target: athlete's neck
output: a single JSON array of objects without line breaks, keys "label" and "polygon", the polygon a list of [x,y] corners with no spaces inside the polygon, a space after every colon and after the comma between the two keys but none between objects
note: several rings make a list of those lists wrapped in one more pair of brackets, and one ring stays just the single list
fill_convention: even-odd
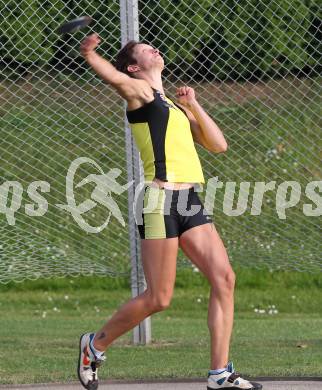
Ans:
[{"label": "athlete's neck", "polygon": [[152,71],[148,73],[146,72],[140,75],[140,78],[146,80],[152,88],[156,89],[157,90],[163,94],[165,94],[164,92],[161,74],[160,71],[154,72]]}]

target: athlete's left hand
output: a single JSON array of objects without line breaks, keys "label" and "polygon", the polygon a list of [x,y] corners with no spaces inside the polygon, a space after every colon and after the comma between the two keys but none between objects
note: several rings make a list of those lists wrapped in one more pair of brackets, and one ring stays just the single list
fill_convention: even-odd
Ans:
[{"label": "athlete's left hand", "polygon": [[195,102],[196,102],[196,98],[194,89],[190,87],[185,86],[183,87],[177,88],[176,92],[177,100],[178,98],[178,103],[188,108]]}]

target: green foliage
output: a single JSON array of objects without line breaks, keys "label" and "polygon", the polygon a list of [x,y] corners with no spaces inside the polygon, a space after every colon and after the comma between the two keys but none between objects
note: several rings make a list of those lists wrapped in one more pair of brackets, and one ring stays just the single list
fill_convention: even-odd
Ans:
[{"label": "green foliage", "polygon": [[[23,0],[19,3],[9,0],[2,9],[2,21],[0,29],[0,35],[2,44],[1,51],[2,64],[0,71],[2,75],[22,74],[26,71],[50,64],[55,66],[60,64],[67,69],[80,69],[83,61],[79,54],[79,44],[84,35],[83,31],[70,36],[60,36],[55,32],[60,25],[68,20],[84,15],[91,15],[94,20],[93,26],[100,34],[103,40],[102,49],[107,51],[113,56],[120,47],[119,14],[119,6],[116,1],[111,4],[87,0],[76,2],[70,0],[65,2],[61,0],[50,1]],[[110,52],[111,45],[115,51]]]},{"label": "green foliage", "polygon": [[1,58],[7,60],[7,62],[14,61],[23,64],[40,64],[51,58],[53,51],[53,46],[56,37],[52,32],[54,25],[54,18],[60,11],[63,6],[64,2],[60,0],[54,2],[50,1],[21,0],[20,2],[9,0],[5,4],[1,11],[2,18],[0,34],[3,45],[1,49]]},{"label": "green foliage", "polygon": [[[312,1],[305,3],[301,0],[290,1],[268,2],[264,0],[241,0],[237,2],[230,0],[223,2],[221,0],[197,2],[174,2],[149,0],[146,4],[143,11],[140,15],[142,25],[141,30],[141,37],[160,47],[170,62],[169,66],[171,71],[181,76],[184,71],[188,71],[188,76],[215,76],[219,79],[243,79],[255,76],[280,74],[284,75],[290,71],[302,69],[306,66],[315,66],[319,61],[314,55],[317,51],[316,45],[309,44],[312,40],[316,40],[315,36],[317,29],[312,28],[313,19],[317,17],[316,1]],[[153,10],[150,14],[147,9]]]},{"label": "green foliage", "polygon": [[[148,0],[144,2],[139,2],[140,38],[154,44],[165,54],[169,71],[180,76],[186,71],[189,77],[215,77],[222,80],[255,77],[263,75],[284,75],[292,71],[316,66],[320,60],[321,43],[318,37],[319,11],[317,0],[283,0],[278,2],[263,0],[229,0],[223,1],[219,0],[189,1]],[[50,1],[23,0],[19,2],[8,0],[2,10],[2,20],[0,34],[2,44],[1,53],[3,69],[17,69],[21,74],[32,65],[41,66],[51,60],[54,65],[60,64],[62,68],[82,71],[83,63],[78,51],[79,42],[85,33],[81,32],[68,37],[60,38],[55,32],[58,26],[65,21],[86,14],[94,18],[93,28],[102,38],[101,53],[107,52],[109,58],[113,58],[120,47],[120,37],[119,2],[84,1]]]},{"label": "green foliage", "polygon": [[[62,14],[66,15],[66,21],[84,15],[89,15],[94,19],[90,27],[99,34],[102,40],[102,44],[100,46],[100,51],[104,52],[108,51],[109,58],[113,57],[120,48],[120,16],[119,5],[117,1],[111,2],[103,2],[99,0],[90,1],[86,0],[82,0],[78,1],[68,1],[61,10]],[[83,31],[79,33],[73,34],[68,41],[68,45],[71,47],[78,48],[80,41],[84,35]],[[88,31],[83,30],[87,35]]]}]

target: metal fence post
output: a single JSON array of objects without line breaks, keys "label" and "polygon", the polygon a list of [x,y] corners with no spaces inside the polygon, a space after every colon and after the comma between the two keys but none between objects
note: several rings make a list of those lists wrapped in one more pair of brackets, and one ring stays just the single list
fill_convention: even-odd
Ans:
[{"label": "metal fence post", "polygon": [[[133,206],[135,195],[135,189],[141,180],[140,173],[142,170],[140,164],[140,158],[125,116],[124,118],[126,147],[127,163],[128,181],[134,180],[134,184],[128,189],[128,206],[129,228],[131,263],[131,280],[132,296],[135,297],[143,292],[146,288],[146,283],[141,263],[140,240],[137,230],[133,213]],[[138,8],[138,4],[137,0],[120,0],[121,37],[122,47],[128,40],[139,40]],[[133,344],[148,344],[151,340],[151,320],[149,316],[137,326],[133,329]]]}]

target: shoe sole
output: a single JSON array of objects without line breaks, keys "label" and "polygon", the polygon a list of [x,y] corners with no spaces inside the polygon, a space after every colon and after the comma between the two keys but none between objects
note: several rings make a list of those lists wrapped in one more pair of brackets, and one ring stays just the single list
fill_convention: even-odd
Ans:
[{"label": "shoe sole", "polygon": [[81,377],[80,372],[81,359],[82,351],[82,347],[81,345],[83,336],[87,334],[85,333],[80,336],[79,345],[79,357],[77,369],[77,373],[79,380],[84,388],[88,390],[97,390],[98,388],[98,383],[92,383],[89,385],[85,385]]}]

